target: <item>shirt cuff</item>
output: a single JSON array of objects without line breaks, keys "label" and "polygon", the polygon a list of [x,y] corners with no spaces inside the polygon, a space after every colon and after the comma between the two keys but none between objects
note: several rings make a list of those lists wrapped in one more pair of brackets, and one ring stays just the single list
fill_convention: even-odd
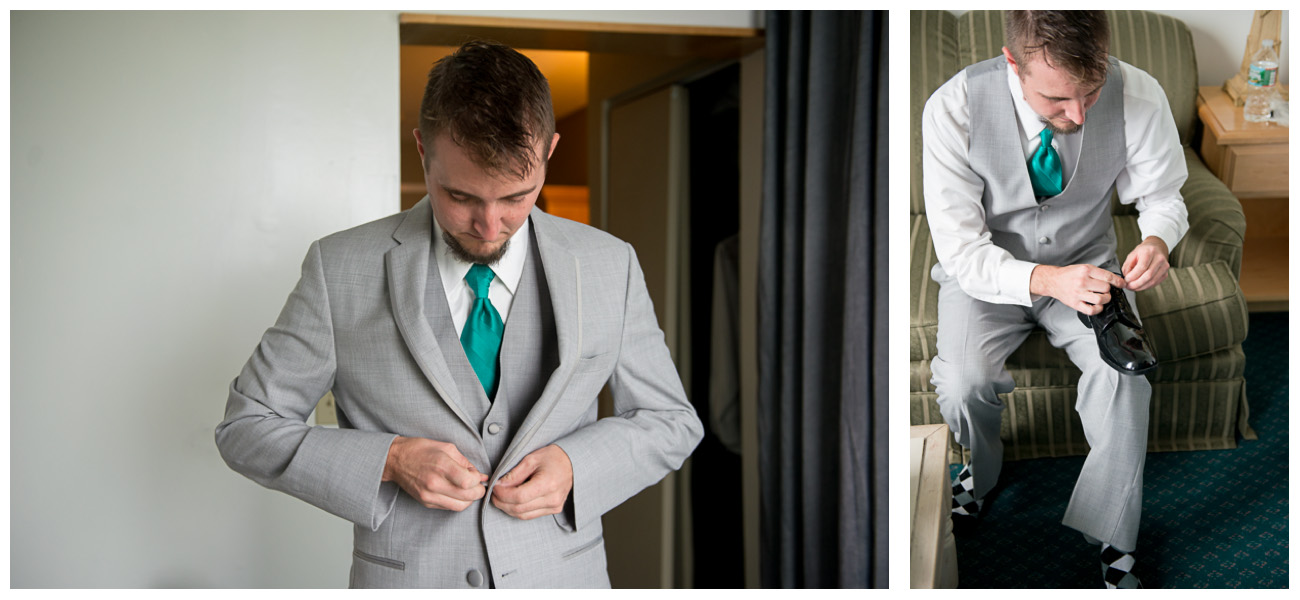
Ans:
[{"label": "shirt cuff", "polygon": [[1030,292],[1030,280],[1032,271],[1039,264],[1020,260],[1012,260],[1003,264],[999,270],[999,291],[1001,296],[1013,299],[1014,303],[1024,306],[1032,306],[1032,298]]},{"label": "shirt cuff", "polygon": [[1170,225],[1158,223],[1143,223],[1139,222],[1139,230],[1141,237],[1139,243],[1148,237],[1153,236],[1159,237],[1165,244],[1169,252],[1172,253],[1176,245],[1181,239],[1180,232],[1177,227]]}]

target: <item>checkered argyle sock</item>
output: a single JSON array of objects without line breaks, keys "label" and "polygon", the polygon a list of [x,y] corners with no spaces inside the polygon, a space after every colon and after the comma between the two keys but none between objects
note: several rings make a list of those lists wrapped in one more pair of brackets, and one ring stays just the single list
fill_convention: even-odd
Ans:
[{"label": "checkered argyle sock", "polygon": [[1108,544],[1102,544],[1100,556],[1102,574],[1107,589],[1141,589],[1142,585],[1138,579],[1132,572],[1135,562],[1134,555],[1130,552],[1124,552]]},{"label": "checkered argyle sock", "polygon": [[952,486],[952,515],[957,516],[967,516],[972,517],[977,516],[982,507],[983,499],[976,499],[974,495],[974,483],[970,471],[969,465],[965,465],[954,480]]}]

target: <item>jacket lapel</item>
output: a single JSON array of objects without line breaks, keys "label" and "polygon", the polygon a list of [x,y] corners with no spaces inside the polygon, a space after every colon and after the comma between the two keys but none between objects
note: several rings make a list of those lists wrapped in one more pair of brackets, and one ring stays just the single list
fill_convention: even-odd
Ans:
[{"label": "jacket lapel", "polygon": [[578,258],[568,249],[559,233],[553,229],[550,220],[554,218],[535,208],[531,214],[534,233],[553,307],[560,363],[548,380],[541,394],[518,429],[501,462],[497,464],[493,479],[502,476],[520,460],[534,435],[549,416],[564,392],[579,360],[582,343],[582,319],[580,266]]},{"label": "jacket lapel", "polygon": [[428,196],[409,210],[406,217],[392,236],[399,244],[385,255],[392,310],[399,330],[421,370],[438,394],[471,431],[478,432],[460,404],[455,385],[444,356],[423,313],[432,235],[432,217]]}]

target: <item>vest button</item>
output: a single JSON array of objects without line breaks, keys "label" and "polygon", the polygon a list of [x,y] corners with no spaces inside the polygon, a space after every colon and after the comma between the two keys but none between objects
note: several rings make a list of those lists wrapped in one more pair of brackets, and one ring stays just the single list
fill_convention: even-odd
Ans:
[{"label": "vest button", "polygon": [[496,423],[491,423],[487,428],[488,433],[494,435],[500,432],[501,426]]},{"label": "vest button", "polygon": [[1049,243],[1049,238],[1045,236],[1044,237],[1040,237],[1038,241],[1039,243],[1045,245]]},{"label": "vest button", "polygon": [[483,583],[483,575],[476,569],[471,569],[467,574],[467,581],[470,586],[475,587],[480,587]]},{"label": "vest button", "polygon": [[1040,205],[1040,211],[1046,211],[1049,207],[1049,205],[1043,204],[1044,205]]}]

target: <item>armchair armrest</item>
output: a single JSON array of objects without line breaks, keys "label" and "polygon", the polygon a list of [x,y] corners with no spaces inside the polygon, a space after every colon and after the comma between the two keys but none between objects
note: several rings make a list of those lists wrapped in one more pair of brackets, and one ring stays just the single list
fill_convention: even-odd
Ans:
[{"label": "armchair armrest", "polygon": [[1188,172],[1188,178],[1181,191],[1188,209],[1189,229],[1182,241],[1172,250],[1170,260],[1173,267],[1188,267],[1220,260],[1226,264],[1235,278],[1240,279],[1242,252],[1246,224],[1245,217],[1239,201],[1218,178],[1213,175],[1201,160],[1191,149],[1184,148]]}]

